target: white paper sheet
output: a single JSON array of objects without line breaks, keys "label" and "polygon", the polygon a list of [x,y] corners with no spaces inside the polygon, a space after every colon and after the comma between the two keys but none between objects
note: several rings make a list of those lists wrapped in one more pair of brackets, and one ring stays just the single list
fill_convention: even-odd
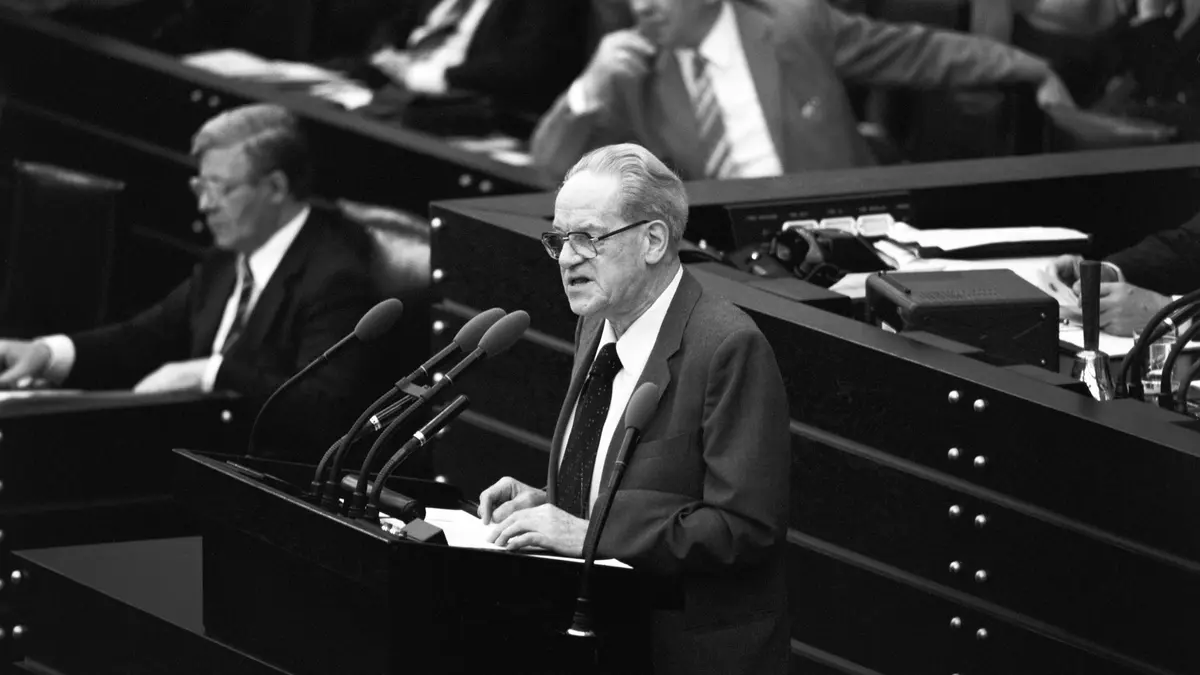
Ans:
[{"label": "white paper sheet", "polygon": [[[485,526],[478,517],[458,509],[449,509],[427,508],[425,521],[442,529],[450,546],[496,550],[506,550],[502,547],[490,543],[488,539],[495,526]],[[549,554],[531,553],[526,554],[542,558],[570,561],[578,563],[584,562],[581,558],[566,557]],[[615,559],[595,560],[596,565],[628,569],[631,567]]]},{"label": "white paper sheet", "polygon": [[963,229],[941,229],[919,230],[903,222],[894,222],[889,229],[888,238],[898,243],[915,245],[925,248],[939,248],[946,252],[994,244],[1054,241],[1087,241],[1087,235],[1079,230],[1057,227],[1018,227]]}]

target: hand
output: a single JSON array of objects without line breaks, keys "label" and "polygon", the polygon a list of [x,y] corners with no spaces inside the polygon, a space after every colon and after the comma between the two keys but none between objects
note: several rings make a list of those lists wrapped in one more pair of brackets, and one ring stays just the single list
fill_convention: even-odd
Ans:
[{"label": "hand", "polygon": [[407,72],[413,61],[410,55],[390,47],[384,47],[371,55],[369,60],[372,65],[395,83],[404,84]]},{"label": "hand", "polygon": [[167,363],[145,377],[132,389],[136,393],[152,393],[178,391],[201,391],[203,387],[203,376],[208,364],[208,359],[195,359],[187,361]]},{"label": "hand", "polygon": [[51,351],[47,345],[36,341],[20,341],[0,340],[0,365],[3,369],[0,373],[0,390],[26,386],[30,382],[44,377],[51,361]]},{"label": "hand", "polygon": [[581,557],[589,521],[576,517],[550,504],[543,504],[537,507],[524,509],[512,514],[498,524],[489,537],[492,542],[509,550],[516,550],[528,547],[539,547],[564,556]]},{"label": "hand", "polygon": [[589,64],[580,77],[580,82],[589,101],[604,100],[615,81],[622,79],[634,79],[644,77],[649,71],[650,62],[657,52],[657,47],[644,36],[633,29],[616,31],[605,35],[599,44]]},{"label": "hand", "polygon": [[[1120,336],[1130,336],[1135,331],[1140,331],[1154,314],[1170,302],[1170,298],[1125,282],[1101,282],[1099,306],[1100,310],[1099,323],[1100,329],[1109,334]],[[1064,308],[1067,318],[1082,320],[1082,313],[1079,307]]]},{"label": "hand", "polygon": [[1051,107],[1076,108],[1077,105],[1066,86],[1055,73],[1049,72],[1039,85],[1036,94],[1037,102],[1040,108],[1044,110]]},{"label": "hand", "polygon": [[526,485],[510,477],[504,477],[481,493],[479,500],[480,505],[478,515],[485,526],[506,519],[514,512],[535,507],[545,503],[546,499],[545,491]]}]

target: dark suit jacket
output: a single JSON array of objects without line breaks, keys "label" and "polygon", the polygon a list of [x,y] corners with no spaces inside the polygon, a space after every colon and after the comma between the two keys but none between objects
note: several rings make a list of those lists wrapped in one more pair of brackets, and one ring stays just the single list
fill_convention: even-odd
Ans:
[{"label": "dark suit jacket", "polygon": [[[449,87],[484,94],[511,109],[540,115],[580,72],[588,57],[586,48],[591,11],[590,0],[557,0],[532,2],[528,0],[494,0],[480,22],[469,46],[463,63],[446,71],[446,82]],[[385,44],[404,50],[409,35],[424,22],[439,0],[405,0],[392,18],[377,32],[368,51],[372,52]]]},{"label": "dark suit jacket", "polygon": [[[638,384],[654,381],[661,390],[660,404],[630,459],[598,548],[599,557],[613,557],[683,588],[683,610],[658,611],[653,618],[654,673],[770,674],[787,672],[789,650],[787,600],[783,558],[788,506],[790,455],[787,398],[775,358],[765,338],[749,318],[726,301],[708,295],[686,270]],[[603,319],[583,318],[577,326],[574,373],[555,431],[548,473],[548,498],[554,503],[559,459],[566,425],[602,335]],[[603,470],[602,485],[609,480],[622,434],[615,434]]]},{"label": "dark suit jacket", "polygon": [[1110,256],[1106,260],[1118,266],[1129,283],[1166,295],[1184,294],[1200,288],[1200,213],[1180,227],[1152,234],[1133,246]]},{"label": "dark suit jacket", "polygon": [[[367,272],[370,251],[365,233],[358,227],[314,208],[258,299],[243,334],[224,358],[214,388],[240,393],[252,414],[279,385],[354,329],[360,317],[379,300]],[[126,388],[165,363],[209,356],[227,302],[236,284],[236,254],[216,250],[201,261],[188,279],[157,304],[127,321],[70,336],[76,347],[76,361],[64,386],[84,388]],[[355,415],[379,392],[378,346],[352,345],[274,403],[262,430],[264,445],[258,454],[312,461],[353,422]]]},{"label": "dark suit jacket", "polygon": [[[1041,62],[996,41],[916,25],[888,24],[834,10],[823,0],[746,0],[734,3],[742,44],[772,139],[785,173],[856,167],[874,163],[860,134],[842,81],[874,85],[926,88],[979,86],[1032,79]],[[687,89],[674,53],[662,51],[644,79],[619,81],[600,109],[581,116],[572,113],[563,94],[541,121],[530,143],[535,161],[557,180],[584,152],[608,144],[630,141],[642,144],[689,180],[704,179],[704,157]]]}]

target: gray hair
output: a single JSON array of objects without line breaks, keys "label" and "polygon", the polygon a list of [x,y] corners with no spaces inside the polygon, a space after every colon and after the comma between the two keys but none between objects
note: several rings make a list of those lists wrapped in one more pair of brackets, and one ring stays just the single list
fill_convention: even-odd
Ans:
[{"label": "gray hair", "polygon": [[243,152],[259,176],[277,170],[287,176],[290,192],[294,198],[303,199],[309,195],[313,178],[313,169],[308,146],[297,119],[291,112],[281,106],[269,104],[256,104],[233,108],[207,121],[192,138],[191,155],[198,160],[207,152],[216,149],[238,148]]},{"label": "gray hair", "polygon": [[620,184],[620,197],[619,212],[622,218],[630,222],[644,219],[661,220],[668,226],[670,250],[678,251],[686,225],[688,213],[687,196],[681,179],[653,154],[639,144],[625,143],[600,147],[586,154],[567,172],[564,183],[578,173],[588,171],[616,176]]}]

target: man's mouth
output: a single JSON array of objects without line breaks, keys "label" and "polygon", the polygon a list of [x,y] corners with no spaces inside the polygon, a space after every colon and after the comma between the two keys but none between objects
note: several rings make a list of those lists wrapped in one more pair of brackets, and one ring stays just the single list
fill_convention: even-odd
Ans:
[{"label": "man's mouth", "polygon": [[586,284],[592,281],[589,277],[581,276],[576,276],[568,279],[567,284],[568,287],[578,287]]}]

